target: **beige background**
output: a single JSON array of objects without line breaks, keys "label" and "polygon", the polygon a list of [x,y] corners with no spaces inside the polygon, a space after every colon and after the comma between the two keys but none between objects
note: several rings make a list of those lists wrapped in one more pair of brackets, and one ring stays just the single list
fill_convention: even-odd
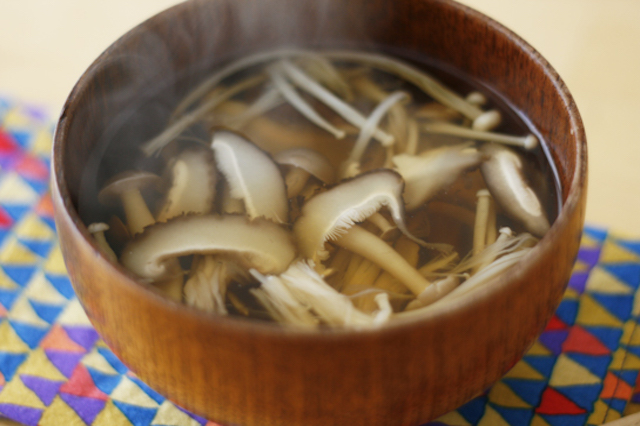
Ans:
[{"label": "beige background", "polygon": [[[640,236],[640,171],[638,165],[640,155],[640,0],[462,0],[467,4],[486,13],[513,30],[539,50],[559,72],[573,93],[583,117],[587,131],[590,151],[590,183],[587,222]],[[153,14],[177,2],[173,0],[0,0],[0,94],[48,106],[54,117],[77,78],[96,56],[122,33]]]}]

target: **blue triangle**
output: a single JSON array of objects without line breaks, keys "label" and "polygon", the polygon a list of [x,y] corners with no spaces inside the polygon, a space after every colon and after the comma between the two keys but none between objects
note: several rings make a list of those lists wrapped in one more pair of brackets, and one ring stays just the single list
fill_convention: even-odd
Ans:
[{"label": "blue triangle", "polygon": [[50,324],[52,324],[60,314],[64,308],[64,306],[59,306],[42,303],[30,300],[29,301],[31,305],[38,316]]},{"label": "blue triangle", "polygon": [[638,289],[640,285],[640,264],[636,263],[622,263],[618,264],[603,264],[602,267],[607,271],[626,284],[634,289]]},{"label": "blue triangle", "polygon": [[633,294],[627,295],[617,295],[598,293],[591,293],[591,296],[602,306],[609,312],[615,316],[623,322],[630,318],[633,305]]},{"label": "blue triangle", "polygon": [[9,322],[12,327],[18,336],[28,345],[30,349],[36,348],[40,342],[42,340],[49,330],[49,328],[42,328],[18,322],[10,321]]},{"label": "blue triangle", "polygon": [[27,212],[31,210],[32,206],[28,205],[12,204],[2,204],[2,206],[12,219],[15,222],[19,221]]},{"label": "blue triangle", "polygon": [[0,352],[0,371],[4,377],[6,382],[9,382],[13,377],[15,373],[18,368],[24,361],[27,357],[29,353],[23,353],[19,354],[4,352]]},{"label": "blue triangle", "polygon": [[38,217],[48,226],[53,230],[56,230],[55,221],[54,219],[50,217],[40,216]]},{"label": "blue triangle", "polygon": [[567,337],[568,337],[569,331],[568,329],[563,329],[559,330],[553,330],[544,332],[539,336],[538,341],[548,349],[555,355],[559,355],[562,351],[562,346]]},{"label": "blue triangle", "polygon": [[516,408],[504,407],[493,404],[490,406],[495,409],[510,425],[528,425],[533,417],[533,409],[529,408]]},{"label": "blue triangle", "polygon": [[541,397],[544,390],[546,388],[547,382],[543,381],[520,379],[505,378],[501,380],[514,391],[514,393],[530,405],[535,407],[539,405],[541,401]]},{"label": "blue triangle", "polygon": [[44,274],[47,279],[61,295],[68,299],[74,298],[75,294],[72,286],[70,281],[67,275]]},{"label": "blue triangle", "polygon": [[612,355],[593,355],[574,353],[567,353],[566,355],[571,359],[575,361],[586,368],[591,372],[602,380],[605,376],[609,365],[612,359]]},{"label": "blue triangle", "polygon": [[10,310],[19,294],[18,290],[10,290],[0,289],[0,304],[8,311]]},{"label": "blue triangle", "polygon": [[593,384],[591,385],[581,385],[557,387],[555,389],[564,395],[580,407],[585,409],[590,412],[593,408],[593,405],[598,398],[603,387],[603,384]]},{"label": "blue triangle", "polygon": [[584,233],[592,239],[593,239],[600,243],[604,242],[607,236],[607,231],[606,229],[589,226],[584,228]]},{"label": "blue triangle", "polygon": [[638,371],[636,370],[623,370],[621,371],[617,371],[616,370],[615,375],[623,380],[632,387],[634,387],[638,378]]},{"label": "blue triangle", "polygon": [[617,244],[623,247],[628,250],[640,255],[640,241],[636,240],[619,240],[618,239]]},{"label": "blue triangle", "polygon": [[19,239],[19,241],[31,251],[41,257],[46,258],[50,251],[54,241],[48,240],[31,240]]},{"label": "blue triangle", "polygon": [[468,421],[468,422],[472,424],[476,424],[482,417],[484,415],[487,399],[485,396],[481,396],[474,399],[470,401],[461,407],[456,410]]},{"label": "blue triangle", "polygon": [[626,349],[633,354],[640,357],[640,346],[627,346]]},{"label": "blue triangle", "polygon": [[125,374],[130,370],[108,349],[103,347],[100,347],[96,349],[119,374]]},{"label": "blue triangle", "polygon": [[22,176],[23,181],[27,183],[37,194],[41,195],[47,191],[49,187],[49,186],[48,182],[40,180],[41,179],[31,179],[24,176]]},{"label": "blue triangle", "polygon": [[90,367],[86,367],[94,383],[98,389],[107,395],[110,395],[113,390],[118,386],[122,379],[122,375],[111,375],[105,374]]},{"label": "blue triangle", "polygon": [[31,137],[31,132],[24,130],[23,131],[19,130],[11,130],[9,133],[11,134],[18,144],[24,148],[29,148],[29,144]]},{"label": "blue triangle", "polygon": [[556,312],[556,316],[560,319],[566,324],[571,326],[575,324],[575,319],[576,319],[579,307],[579,301],[570,299],[563,299],[560,304]]},{"label": "blue triangle", "polygon": [[524,358],[530,365],[547,378],[549,378],[556,362],[557,357],[551,356],[542,356],[533,355],[529,356],[525,356]]},{"label": "blue triangle", "polygon": [[612,398],[607,402],[609,402],[609,406],[617,411],[622,414],[628,402],[624,399]]},{"label": "blue triangle", "polygon": [[542,415],[540,416],[552,426],[584,426],[586,423],[589,414],[579,414],[577,415]]},{"label": "blue triangle", "polygon": [[142,382],[139,378],[135,377],[129,377],[129,379],[136,383],[142,390],[158,404],[162,404],[165,400],[165,398],[161,395],[149,387],[146,383]]},{"label": "blue triangle", "polygon": [[153,420],[157,412],[157,408],[148,408],[132,405],[118,401],[113,401],[114,405],[123,413],[134,426],[149,426]]},{"label": "blue triangle", "polygon": [[8,229],[0,229],[0,243],[2,243],[10,232]]},{"label": "blue triangle", "polygon": [[19,266],[4,264],[2,268],[7,276],[8,276],[17,284],[23,287],[29,282],[36,269],[36,265],[23,266]]},{"label": "blue triangle", "polygon": [[607,327],[602,326],[598,327],[586,326],[583,325],[583,328],[593,335],[608,348],[611,352],[615,352],[619,345],[621,337],[623,332],[621,328]]}]

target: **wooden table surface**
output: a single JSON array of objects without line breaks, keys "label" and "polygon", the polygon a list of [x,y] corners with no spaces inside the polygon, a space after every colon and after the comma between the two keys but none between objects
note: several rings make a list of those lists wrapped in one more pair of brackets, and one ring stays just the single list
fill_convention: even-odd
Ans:
[{"label": "wooden table surface", "polygon": [[[606,227],[636,236],[640,235],[640,166],[640,82],[640,0],[461,0],[466,4],[486,13],[516,32],[541,52],[558,71],[574,95],[584,120],[589,142],[590,169],[587,220],[590,224]],[[173,0],[0,0],[0,94],[47,106],[55,116],[76,79],[97,55],[120,35],[139,22],[177,2]]]}]

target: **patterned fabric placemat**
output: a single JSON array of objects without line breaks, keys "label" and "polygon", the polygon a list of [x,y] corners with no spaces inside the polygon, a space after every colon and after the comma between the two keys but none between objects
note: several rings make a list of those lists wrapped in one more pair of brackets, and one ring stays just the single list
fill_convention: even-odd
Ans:
[{"label": "patterned fabric placemat", "polygon": [[[3,417],[31,426],[213,426],[217,424],[187,412],[152,390],[124,366],[103,343],[89,322],[74,293],[67,276],[56,237],[48,188],[52,128],[48,116],[37,108],[0,98],[0,426]],[[562,303],[543,333],[520,362],[496,384],[479,397],[430,424],[453,426],[479,425],[550,426],[599,425],[640,409],[640,388],[634,392],[640,367],[640,329],[637,325],[640,303],[634,300],[640,283],[640,241],[615,235],[596,228],[587,228],[584,233],[578,260]]]}]

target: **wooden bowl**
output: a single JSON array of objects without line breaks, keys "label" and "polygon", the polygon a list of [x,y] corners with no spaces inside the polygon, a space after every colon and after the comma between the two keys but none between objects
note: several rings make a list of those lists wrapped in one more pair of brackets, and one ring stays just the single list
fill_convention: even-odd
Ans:
[{"label": "wooden bowl", "polygon": [[[103,53],[81,78],[66,101],[55,135],[53,189],[59,235],[68,270],[78,297],[95,327],[114,353],[145,382],[183,407],[221,423],[243,425],[417,425],[456,408],[500,378],[527,350],[557,307],[568,281],[581,238],[586,190],[586,135],[573,99],[554,69],[531,47],[507,29],[482,14],[448,0],[342,1],[302,2],[298,0],[189,1],[161,13],[127,33]],[[209,316],[166,300],[99,253],[82,220],[96,214],[91,202],[83,202],[83,191],[95,192],[95,180],[105,178],[100,160],[127,168],[138,144],[161,130],[174,104],[210,70],[230,59],[265,49],[289,45],[374,48],[404,57],[425,55],[452,66],[494,88],[526,116],[545,139],[559,175],[563,208],[549,232],[524,260],[498,280],[456,301],[433,309],[419,320],[398,322],[377,330],[301,332],[261,323]],[[125,153],[116,157],[106,148],[116,143]]]}]

